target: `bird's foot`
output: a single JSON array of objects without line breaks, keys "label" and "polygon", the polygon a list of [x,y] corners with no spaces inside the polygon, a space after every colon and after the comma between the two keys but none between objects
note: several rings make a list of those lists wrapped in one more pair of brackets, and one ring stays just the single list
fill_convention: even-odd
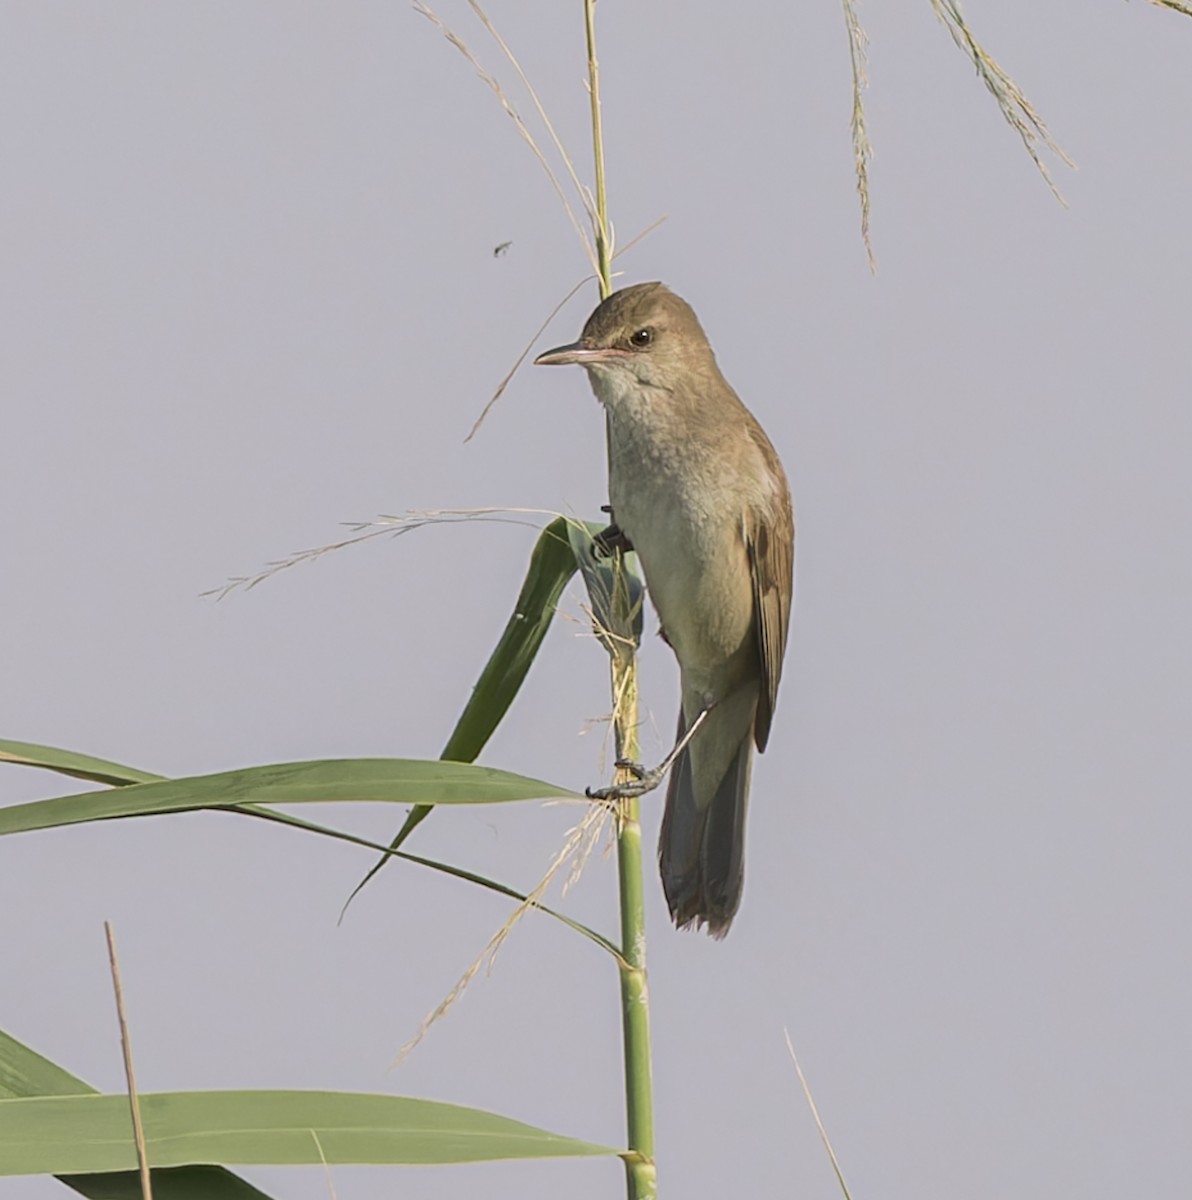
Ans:
[{"label": "bird's foot", "polygon": [[702,708],[664,760],[656,768],[646,769],[640,764],[629,760],[618,759],[615,764],[618,769],[628,772],[633,778],[620,783],[597,789],[587,788],[584,793],[588,798],[602,801],[627,799],[639,797],[657,788],[661,784],[709,714],[716,702],[712,696],[706,696]]},{"label": "bird's foot", "polygon": [[611,524],[593,538],[592,552],[594,558],[598,559],[611,557],[618,549],[624,553],[632,551],[633,547],[628,538],[616,524]]},{"label": "bird's foot", "polygon": [[648,769],[638,763],[627,760],[617,760],[616,767],[628,772],[632,778],[621,783],[595,789],[587,788],[584,793],[588,798],[603,801],[636,798],[656,789],[662,782],[670,765],[669,762],[657,768]]}]

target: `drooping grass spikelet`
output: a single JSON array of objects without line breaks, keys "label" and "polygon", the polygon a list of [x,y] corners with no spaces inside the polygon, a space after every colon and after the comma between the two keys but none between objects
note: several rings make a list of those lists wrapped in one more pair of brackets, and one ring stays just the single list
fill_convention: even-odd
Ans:
[{"label": "drooping grass spikelet", "polygon": [[1066,203],[1051,175],[1041,153],[1041,147],[1045,148],[1070,167],[1075,165],[1054,140],[1044,121],[1015,82],[977,40],[965,18],[959,0],[931,0],[932,7],[958,47],[968,56],[980,78],[994,97],[1004,118],[1018,134],[1031,158],[1051,191],[1062,204]]},{"label": "drooping grass spikelet", "polygon": [[[511,119],[541,165],[565,210],[584,247],[585,253],[594,270],[598,270],[598,259],[592,241],[577,216],[559,178],[528,127],[497,79],[482,65],[474,53],[460,37],[447,27],[434,11],[418,0],[414,5],[415,10],[432,22],[449,42],[469,61],[480,77],[491,89],[504,110]],[[569,167],[571,161],[564,155]]]},{"label": "drooping grass spikelet", "polygon": [[851,125],[857,188],[861,209],[861,232],[871,271],[876,273],[876,262],[870,236],[870,199],[868,166],[872,156],[872,148],[867,129],[862,95],[868,84],[866,65],[867,36],[860,23],[855,0],[842,0],[848,38],[852,78],[852,101]]}]

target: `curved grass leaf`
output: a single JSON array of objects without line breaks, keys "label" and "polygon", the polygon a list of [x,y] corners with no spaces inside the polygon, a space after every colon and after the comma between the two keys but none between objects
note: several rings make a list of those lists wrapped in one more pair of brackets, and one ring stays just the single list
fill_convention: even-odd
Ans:
[{"label": "curved grass leaf", "polygon": [[117,786],[160,780],[162,776],[101,759],[43,745],[0,739],[0,761],[31,767],[46,769],[72,777],[93,782]]},{"label": "curved grass leaf", "polygon": [[[219,1166],[206,1165],[180,1167],[154,1167],[151,1171],[152,1200],[272,1200],[269,1196],[239,1176]],[[143,1200],[144,1195],[138,1170],[89,1174],[77,1173],[63,1173],[55,1176],[61,1183],[91,1200]]]},{"label": "curved grass leaf", "polygon": [[0,808],[0,835],[101,820],[207,809],[224,809],[247,804],[370,802],[426,804],[481,804],[557,798],[582,800],[576,793],[536,780],[487,767],[437,761],[394,759],[349,759],[266,765],[209,775],[141,783]]},{"label": "curved grass leaf", "polygon": [[[347,832],[303,820],[288,813],[245,804],[229,810],[234,813],[256,817],[379,851],[384,857],[395,857],[446,874],[523,903],[528,902],[528,896],[500,882],[449,864],[402,851],[389,849],[369,840]],[[609,939],[587,926],[541,903],[535,903],[532,908],[554,918],[586,937],[614,956],[622,967],[627,969],[628,965],[621,952]]]},{"label": "curved grass leaf", "polygon": [[545,526],[532,551],[527,573],[510,618],[440,756],[444,761],[473,762],[508,710],[527,675],[555,615],[559,599],[576,570],[576,557],[572,543],[572,530],[582,530],[589,543],[601,526],[560,516]]},{"label": "curved grass leaf", "polygon": [[[261,818],[377,851],[385,858],[398,857],[477,885],[520,902],[528,900],[526,895],[502,883],[448,864],[386,848],[368,839],[252,803],[237,803],[220,806],[203,803],[200,808],[223,807],[234,813]],[[0,740],[0,759],[83,777],[131,786],[142,778],[154,782],[175,782],[121,765],[45,746]],[[60,798],[72,802],[66,810],[59,809],[57,800],[34,802],[41,807],[29,814],[29,806],[0,807],[0,833],[52,827],[57,824],[79,823],[74,801],[84,800],[89,813],[83,820],[98,820],[139,815],[152,815],[159,810],[152,808],[142,812],[107,811],[94,792],[80,797]],[[534,907],[587,937],[622,961],[620,953],[610,940],[590,928],[545,905],[538,904]],[[0,1058],[0,1095],[3,1095],[4,1063]],[[74,820],[57,820],[72,813]],[[168,811],[184,811],[172,806]],[[88,774],[80,776],[84,766]],[[6,819],[15,827],[5,826]]]},{"label": "curved grass leaf", "polygon": [[[554,617],[560,597],[576,570],[579,557],[574,540],[585,538],[588,546],[603,526],[560,516],[545,526],[534,547],[526,575],[509,620],[440,756],[443,761],[473,762],[510,707],[533,662]],[[397,850],[434,807],[427,804],[412,809],[388,849]],[[340,921],[352,901],[390,859],[382,855],[347,897],[340,915]]]},{"label": "curved grass leaf", "polygon": [[[297,1091],[226,1091],[145,1094],[139,1097],[149,1161],[154,1167],[222,1163],[253,1165],[439,1164],[518,1159],[617,1155],[616,1149],[562,1136],[485,1111],[431,1101],[371,1094]],[[0,1099],[0,1175],[65,1174],[131,1170],[137,1166],[126,1097],[121,1094]]]},{"label": "curved grass leaf", "polygon": [[[0,1099],[40,1096],[68,1096],[96,1094],[94,1089],[67,1071],[0,1030]],[[152,1174],[154,1200],[270,1200],[268,1195],[222,1167],[205,1165],[155,1169]],[[59,1174],[59,1181],[90,1200],[142,1200],[142,1191],[138,1171],[121,1171],[94,1175],[76,1174]]]},{"label": "curved grass leaf", "polygon": [[[152,1200],[272,1200],[269,1196],[232,1172],[215,1165],[194,1165],[181,1167],[154,1167],[151,1171]],[[77,1173],[62,1173],[55,1176],[61,1183],[91,1200],[144,1200],[139,1170],[89,1174]]]}]

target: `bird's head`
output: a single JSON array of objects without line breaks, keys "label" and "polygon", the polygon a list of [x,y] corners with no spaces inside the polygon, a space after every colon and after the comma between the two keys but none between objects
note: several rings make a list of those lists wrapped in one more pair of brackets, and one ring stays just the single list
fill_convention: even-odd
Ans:
[{"label": "bird's head", "polygon": [[549,350],[535,358],[536,365],[580,364],[587,369],[595,385],[604,382],[608,390],[620,390],[620,386],[637,384],[674,391],[688,373],[715,369],[713,352],[691,306],[658,281],[625,287],[609,296],[591,314],[578,341]]}]

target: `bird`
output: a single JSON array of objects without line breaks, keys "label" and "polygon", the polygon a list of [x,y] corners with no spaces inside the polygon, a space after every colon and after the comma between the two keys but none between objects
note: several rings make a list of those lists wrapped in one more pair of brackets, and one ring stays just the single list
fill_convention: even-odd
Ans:
[{"label": "bird", "polygon": [[795,516],[786,474],[769,438],[723,376],[693,307],[659,281],[625,287],[604,298],[588,319],[578,341],[538,355],[537,365],[581,364],[607,416],[611,522],[602,543],[636,550],[663,637],[674,653],[680,670],[681,700],[675,749],[662,766],[670,769],[659,847],[661,881],[672,919],[678,928],[705,928],[716,939],[726,935],[740,905],[744,880],[745,825],[753,751],[764,751],[770,736],[787,641],[794,588]]}]

